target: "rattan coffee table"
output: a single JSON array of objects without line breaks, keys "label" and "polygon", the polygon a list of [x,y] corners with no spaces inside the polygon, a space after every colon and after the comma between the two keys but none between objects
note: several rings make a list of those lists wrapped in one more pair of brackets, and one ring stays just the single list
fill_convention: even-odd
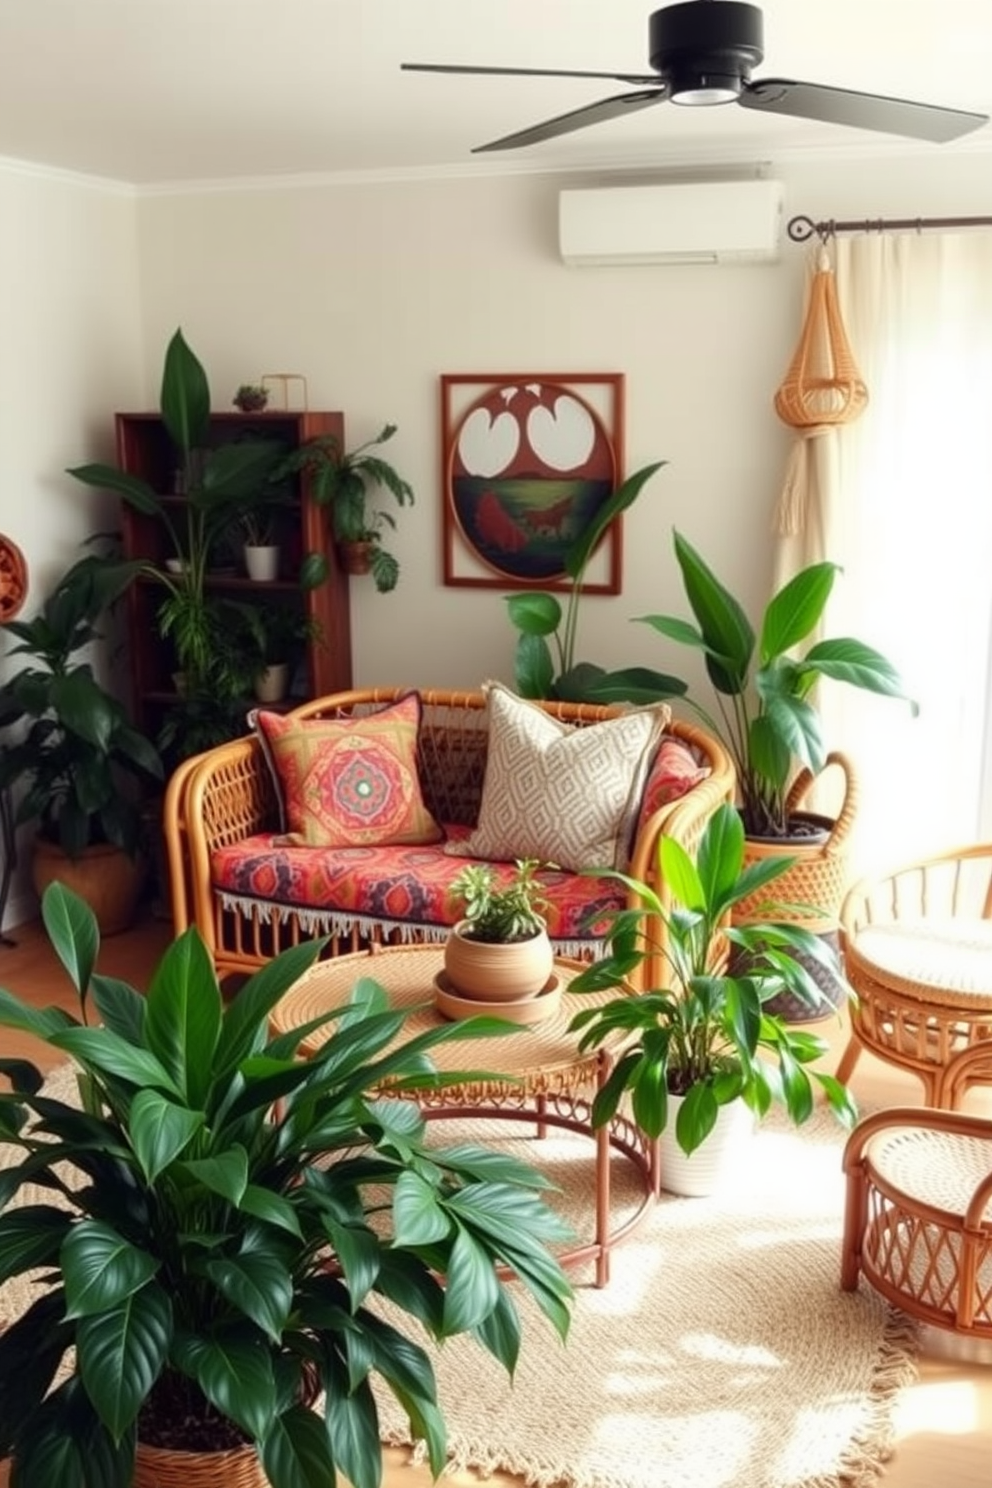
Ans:
[{"label": "rattan coffee table", "polygon": [[[596,1130],[591,1123],[592,1099],[607,1077],[621,1039],[609,1040],[598,1050],[580,1055],[577,1038],[567,1027],[577,1008],[610,999],[612,992],[574,999],[563,996],[560,1007],[542,1022],[491,1040],[454,1039],[431,1050],[431,1057],[439,1071],[498,1069],[502,1076],[417,1094],[425,1118],[495,1119],[533,1123],[538,1139],[552,1126],[580,1134],[593,1142],[594,1221],[592,1237],[583,1239],[558,1258],[564,1266],[594,1261],[596,1287],[608,1283],[611,1249],[632,1232],[649,1209],[658,1192],[656,1147],[624,1113]],[[272,1012],[274,1031],[284,1034],[347,1002],[353,984],[362,976],[372,977],[386,989],[393,1007],[413,1009],[400,1036],[403,1040],[443,1021],[433,1007],[433,979],[443,966],[443,948],[434,944],[379,949],[330,959],[317,963],[295,984]],[[629,1160],[640,1180],[641,1196],[636,1209],[611,1228],[611,1160],[614,1152]],[[299,1050],[312,1055],[332,1033],[331,1025],[304,1038]],[[558,959],[554,971],[566,983],[581,969],[578,963]]]}]

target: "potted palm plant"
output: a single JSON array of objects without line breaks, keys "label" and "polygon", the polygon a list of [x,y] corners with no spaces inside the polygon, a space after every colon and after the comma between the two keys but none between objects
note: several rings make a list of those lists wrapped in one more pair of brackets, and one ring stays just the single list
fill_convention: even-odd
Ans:
[{"label": "potted palm plant", "polygon": [[546,906],[543,886],[537,875],[541,863],[536,859],[517,860],[512,872],[499,871],[493,863],[468,863],[451,883],[450,895],[462,905],[462,917],[452,929],[445,944],[445,972],[450,983],[462,997],[482,1001],[505,1001],[532,998],[545,986],[553,970],[553,951],[541,910]]},{"label": "potted palm plant", "polygon": [[[215,552],[228,541],[232,524],[266,514],[277,504],[285,450],[281,441],[253,437],[209,447],[211,393],[204,369],[178,328],[167,346],[160,395],[161,416],[179,461],[179,480],[185,496],[178,521],[171,505],[143,478],[109,465],[93,463],[70,469],[68,473],[88,486],[112,491],[136,511],[160,523],[169,555],[161,564],[145,563],[142,572],[164,590],[157,617],[161,633],[173,642],[177,672],[182,676],[182,701],[159,742],[172,753],[191,754],[243,731],[246,668],[231,654],[230,635],[238,631],[236,601],[210,589],[208,577]],[[298,575],[301,589],[312,588],[327,576],[327,560],[317,553],[307,555]]]},{"label": "potted palm plant", "polygon": [[56,877],[72,884],[98,912],[104,934],[124,930],[133,918],[145,870],[139,790],[162,778],[163,768],[155,746],[130,724],[120,701],[101,685],[88,658],[89,646],[102,638],[101,624],[140,566],[91,553],[73,564],[59,579],[33,619],[10,619],[1,629],[16,642],[10,654],[28,659],[0,688],[0,730],[19,730],[0,752],[0,790],[20,790],[15,822],[37,824],[31,864],[33,882],[39,894]]},{"label": "potted palm plant", "polygon": [[[812,1113],[816,1085],[844,1124],[851,1124],[857,1114],[849,1092],[834,1077],[810,1066],[830,1048],[820,1036],[790,1027],[768,1005],[784,991],[817,1008],[823,996],[806,968],[806,958],[829,965],[833,953],[815,936],[796,923],[775,920],[766,889],[788,866],[784,858],[745,865],[743,825],[739,813],[725,803],[711,816],[701,837],[696,864],[673,837],[660,839],[660,870],[673,895],[670,910],[648,885],[619,872],[608,872],[636,893],[640,906],[614,912],[607,934],[607,954],[570,981],[568,995],[618,989],[616,999],[578,1012],[571,1021],[585,1050],[621,1029],[629,1040],[593,1105],[593,1125],[608,1123],[626,1095],[638,1125],[650,1137],[664,1139],[660,1176],[664,1187],[687,1194],[706,1192],[720,1180],[720,1139],[732,1135],[734,1112],[748,1120],[765,1115],[777,1099],[794,1122],[801,1123]],[[744,925],[728,925],[728,918],[741,901],[759,893],[766,904],[766,918]],[[646,961],[656,983],[639,994],[630,994],[627,979]],[[659,966],[657,921],[665,925],[665,959]]]},{"label": "potted palm plant", "polygon": [[[267,1015],[322,948],[316,940],[279,955],[224,1004],[208,952],[194,929],[168,947],[145,993],[94,972],[99,939],[89,910],[59,884],[43,898],[44,921],[55,950],[79,992],[82,1022],[59,1008],[34,1009],[0,989],[0,1025],[30,1032],[79,1066],[80,1104],[48,1096],[39,1070],[25,1060],[0,1060],[14,1088],[0,1094],[0,1137],[24,1150],[23,1162],[4,1174],[6,1202],[25,1184],[43,1184],[49,1201],[7,1206],[0,1216],[0,1281],[41,1267],[36,1300],[0,1337],[0,1455],[12,1457],[12,1488],[188,1488],[189,1483],[284,1488],[349,1481],[356,1488],[378,1488],[382,1465],[373,1378],[396,1397],[439,1474],[446,1458],[444,1421],[429,1357],[405,1323],[437,1340],[468,1331],[511,1371],[522,1340],[516,1304],[494,1268],[507,1265],[563,1337],[572,1289],[545,1244],[564,1237],[562,1223],[543,1205],[541,1177],[526,1165],[473,1146],[427,1147],[423,1119],[411,1095],[449,1080],[432,1070],[430,1049],[449,1037],[497,1031],[492,1020],[437,1026],[402,1042],[403,1014],[390,1011],[383,988],[364,977],[347,1005],[288,1035],[270,1038]],[[297,1058],[301,1038],[327,1022],[336,1030],[311,1059]]]},{"label": "potted palm plant", "polygon": [[397,425],[386,424],[377,435],[348,452],[333,435],[320,435],[304,443],[288,457],[285,469],[307,473],[313,500],[330,510],[332,531],[345,571],[354,574],[371,574],[378,592],[389,592],[395,588],[399,577],[399,561],[382,546],[385,528],[396,529],[396,520],[389,510],[372,505],[372,490],[385,489],[400,507],[414,504],[414,490],[389,462],[373,452],[396,435]]}]

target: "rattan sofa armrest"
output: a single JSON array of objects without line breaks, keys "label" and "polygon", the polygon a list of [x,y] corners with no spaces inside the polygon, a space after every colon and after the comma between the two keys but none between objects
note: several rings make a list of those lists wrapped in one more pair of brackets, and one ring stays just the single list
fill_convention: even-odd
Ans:
[{"label": "rattan sofa armrest", "polygon": [[173,775],[167,794],[163,826],[173,886],[173,918],[176,934],[195,922],[205,935],[211,920],[210,856],[217,848],[237,843],[256,833],[277,827],[276,801],[273,785],[260,745],[252,735],[215,748],[185,763]]}]

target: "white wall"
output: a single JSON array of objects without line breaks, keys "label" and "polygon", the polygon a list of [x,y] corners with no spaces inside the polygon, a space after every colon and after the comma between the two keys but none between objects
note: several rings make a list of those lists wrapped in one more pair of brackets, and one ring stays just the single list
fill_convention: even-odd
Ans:
[{"label": "white wall", "polygon": [[[179,322],[209,371],[216,406],[224,407],[237,384],[275,369],[305,373],[311,405],[345,410],[349,444],[366,438],[388,419],[400,425],[389,452],[418,493],[415,510],[399,514],[400,588],[388,598],[375,595],[368,581],[352,581],[355,682],[474,685],[487,675],[511,676],[513,638],[498,589],[470,590],[442,586],[438,379],[441,372],[620,371],[626,375],[627,470],[660,458],[669,462],[626,519],[623,595],[589,598],[583,601],[579,655],[610,665],[641,663],[687,672],[687,660],[630,617],[681,605],[671,551],[670,528],[683,529],[752,610],[764,600],[771,575],[770,519],[790,442],[770,404],[798,336],[806,250],[786,244],[780,264],[569,269],[556,253],[556,191],[581,179],[526,176],[162,195],[139,202],[139,234],[149,378],[156,377],[167,337]],[[931,153],[928,158],[770,166],[787,184],[786,212],[826,217],[976,213],[989,210],[987,156]]]},{"label": "white wall", "polygon": [[[30,583],[24,618],[33,615],[51,582],[79,555],[79,543],[93,532],[114,526],[116,503],[88,491],[64,474],[65,467],[95,458],[113,459],[112,409],[135,399],[143,377],[134,199],[131,192],[53,174],[28,173],[0,162],[0,311],[0,529],[22,549],[30,568]],[[13,924],[35,912],[34,901],[23,891],[23,870],[12,892],[6,923]],[[8,656],[10,642],[0,640],[0,678],[23,663]]]},{"label": "white wall", "polygon": [[[626,374],[627,471],[659,458],[669,462],[626,519],[623,594],[583,600],[579,653],[607,665],[642,663],[691,674],[686,660],[630,617],[681,606],[670,548],[673,524],[695,542],[751,610],[762,604],[771,575],[770,519],[790,442],[770,403],[798,336],[805,251],[786,245],[780,265],[566,269],[556,254],[556,199],[561,180],[539,176],[186,193],[139,198],[102,184],[19,170],[0,161],[0,213],[9,230],[0,237],[0,527],[24,548],[37,596],[75,555],[81,538],[113,520],[113,507],[64,476],[64,466],[113,454],[113,411],[155,406],[165,344],[178,323],[209,370],[216,407],[224,408],[238,383],[271,371],[300,371],[308,377],[311,406],[344,409],[350,444],[369,437],[388,419],[400,426],[388,453],[417,490],[417,506],[399,514],[400,588],[381,598],[367,581],[352,581],[356,682],[464,686],[512,673],[513,638],[498,589],[476,591],[442,586],[438,378],[441,373],[616,371]],[[787,212],[826,218],[987,213],[988,156],[935,151],[925,159],[838,160],[770,168],[787,183]],[[23,912],[16,895],[6,920],[14,924]]]}]

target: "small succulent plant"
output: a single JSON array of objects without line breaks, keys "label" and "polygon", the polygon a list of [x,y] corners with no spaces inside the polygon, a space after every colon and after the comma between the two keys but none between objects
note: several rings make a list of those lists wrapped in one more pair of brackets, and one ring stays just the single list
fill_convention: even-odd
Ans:
[{"label": "small succulent plant", "polygon": [[516,861],[516,873],[502,884],[492,864],[474,863],[466,866],[452,883],[450,892],[463,901],[467,933],[473,939],[497,944],[531,938],[546,928],[541,912],[546,905],[544,886],[536,876],[541,863],[536,858]]},{"label": "small succulent plant", "polygon": [[261,412],[267,407],[269,394],[268,389],[260,385],[242,384],[238,388],[232,401],[242,412]]}]

